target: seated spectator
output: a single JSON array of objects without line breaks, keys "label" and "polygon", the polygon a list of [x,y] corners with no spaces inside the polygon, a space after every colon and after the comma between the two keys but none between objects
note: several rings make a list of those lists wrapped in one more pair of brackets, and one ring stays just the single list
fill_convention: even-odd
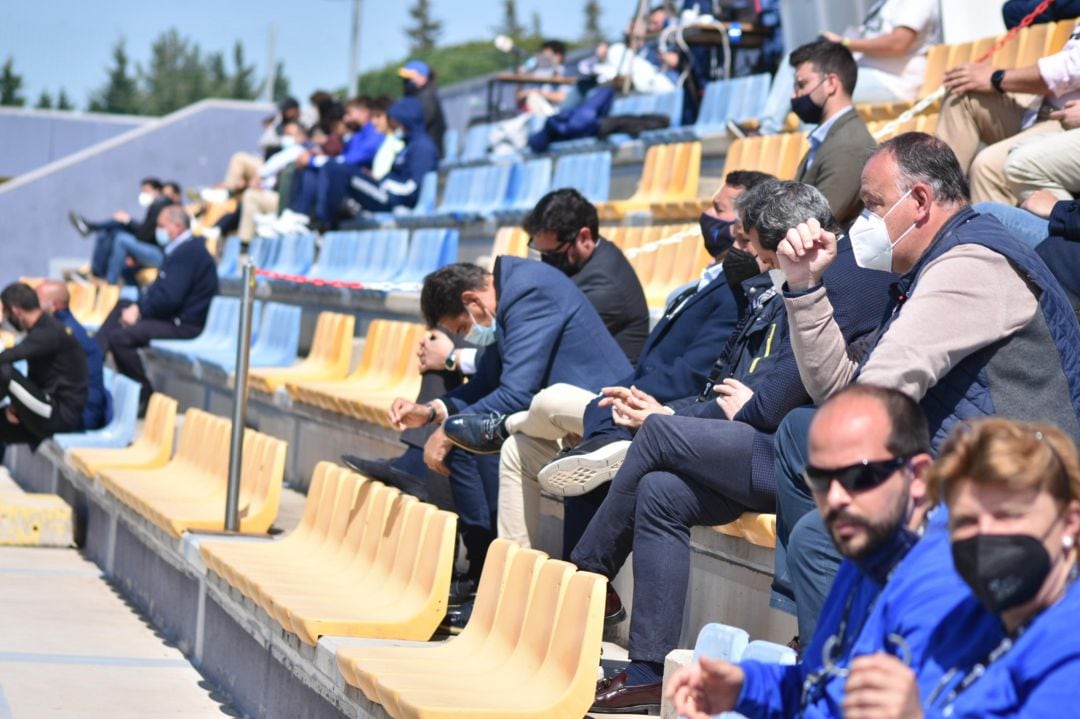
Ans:
[{"label": "seated spectator", "polygon": [[36,291],[40,308],[47,314],[51,315],[62,323],[77,340],[83,351],[87,368],[87,398],[82,414],[81,430],[92,430],[101,428],[108,422],[111,414],[111,404],[109,394],[104,385],[103,370],[104,358],[101,349],[89,336],[84,328],[69,310],[70,299],[67,284],[58,280],[47,279],[38,284]]},{"label": "seated spectator", "polygon": [[[949,93],[943,102],[936,133],[955,153],[961,166],[969,175],[972,197],[975,202],[992,201],[1013,205],[1040,187],[1036,177],[1048,172],[1054,176],[1059,199],[1070,199],[1065,191],[1072,188],[1080,191],[1080,179],[1075,166],[1072,142],[1062,142],[1063,121],[1068,113],[1061,113],[1069,101],[1080,99],[1080,34],[1075,31],[1061,52],[1039,59],[1035,65],[1007,70],[996,69],[990,64],[965,63],[947,71],[943,82]],[[1007,163],[1013,166],[1016,176],[1012,185],[1005,175]],[[1034,95],[1042,95],[1041,103],[1033,103]],[[980,151],[980,142],[989,145]]]},{"label": "seated spectator", "polygon": [[[438,168],[438,151],[434,143],[425,130],[423,118],[423,108],[416,98],[406,97],[394,103],[388,111],[388,117],[399,127],[405,146],[395,159],[392,169],[382,180],[376,181],[360,174],[353,176],[347,186],[334,186],[328,189],[326,197],[326,207],[339,208],[346,196],[359,204],[362,209],[371,212],[386,212],[398,207],[411,208],[416,205],[424,175]],[[336,215],[329,224],[331,228],[336,227],[337,221]]]},{"label": "seated spectator", "polygon": [[[524,87],[517,92],[517,99],[520,107],[530,114],[546,117],[556,113],[567,97],[567,85],[544,85]],[[542,43],[538,53],[520,68],[520,72],[536,77],[560,77],[566,74],[565,66],[566,44],[558,40],[548,40]]]},{"label": "seated spectator", "polygon": [[179,183],[175,181],[168,181],[162,184],[162,194],[174,204],[183,204],[183,196],[182,189]]},{"label": "seated spectator", "polygon": [[1074,441],[1052,425],[985,418],[953,433],[930,474],[931,490],[948,508],[953,558],[957,572],[1007,635],[980,655],[955,657],[973,639],[970,623],[943,621],[934,637],[935,664],[950,669],[927,693],[925,679],[888,654],[877,653],[854,659],[847,682],[844,709],[867,716],[952,717],[1058,716],[1075,698],[1080,677],[1080,647],[1074,627],[1080,604],[1080,589],[1075,581],[1080,513],[1080,473]]},{"label": "seated spectator", "polygon": [[[853,346],[842,338],[834,323],[833,310],[820,285],[821,272],[832,263],[834,235],[811,223],[794,227],[777,252],[790,289],[786,299],[792,344],[807,391],[819,403],[852,381],[893,387],[920,401],[928,415],[935,448],[955,422],[994,413],[1011,418],[1054,422],[1072,437],[1080,439],[1080,330],[1068,298],[1040,258],[993,219],[970,210],[965,180],[954,155],[939,139],[920,133],[906,133],[884,143],[867,162],[862,174],[862,195],[867,211],[849,230],[856,259],[864,268],[891,269],[903,275],[893,291],[890,312],[871,346]],[[800,475],[805,459],[806,414],[798,410],[789,415],[777,434],[778,502],[778,544],[786,549],[787,567],[778,566],[777,575],[790,571],[802,636],[809,636],[839,558],[828,550],[821,522],[813,515],[810,494]]]},{"label": "seated spectator", "polygon": [[376,180],[381,180],[390,172],[397,156],[404,148],[404,142],[397,134],[398,126],[389,119],[387,112],[393,101],[388,97],[384,96],[373,100],[371,106],[371,121],[377,132],[382,136],[382,140],[372,161],[371,176]]},{"label": "seated spectator", "polygon": [[171,206],[161,213],[158,221],[157,236],[165,255],[157,280],[144,291],[138,302],[120,301],[94,337],[104,353],[112,353],[117,371],[140,383],[140,417],[144,412],[153,390],[138,352],[140,348],[148,346],[152,339],[165,338],[187,339],[195,337],[202,331],[211,299],[218,293],[217,267],[202,241],[194,239],[189,229],[190,219],[180,206]]},{"label": "seated spectator", "polygon": [[[657,50],[657,45],[647,43],[647,25],[643,23],[636,23],[632,21],[624,34],[624,41],[607,46],[602,59],[591,67],[598,84],[609,83],[619,77],[629,77],[631,86],[636,92],[647,93],[667,93],[677,88],[670,74],[675,67],[666,61]],[[671,55],[666,55],[667,59],[672,60]]]},{"label": "seated spectator", "polygon": [[[595,391],[631,370],[631,366],[591,305],[565,275],[542,263],[506,256],[497,258],[491,274],[472,264],[451,264],[426,277],[421,294],[421,308],[428,327],[441,327],[486,350],[469,382],[424,405],[402,398],[395,399],[390,416],[398,431],[444,421],[448,415],[466,412],[508,414],[526,409],[533,396],[547,385],[559,382],[571,383]],[[424,459],[430,469],[449,476],[460,528],[469,559],[469,579],[477,580],[490,542],[495,538],[494,523],[498,491],[497,476],[464,474],[458,469],[463,452],[453,449],[440,428],[426,441]]]},{"label": "seated spectator", "polygon": [[[81,431],[87,395],[87,362],[82,349],[73,332],[63,323],[42,310],[34,290],[22,283],[13,283],[0,292],[0,306],[5,320],[16,330],[25,333],[25,337],[12,348],[0,352],[0,397],[9,400],[0,417],[0,444],[36,444],[56,433]],[[20,360],[28,363],[25,376],[12,365]]]},{"label": "seated spectator", "polygon": [[[284,125],[281,149],[264,161],[249,153],[238,152],[233,154],[229,161],[224,186],[228,193],[240,198],[240,214],[238,220],[237,233],[241,240],[248,242],[255,236],[256,228],[255,218],[260,215],[275,214],[280,203],[280,176],[294,165],[300,157],[308,153],[313,146],[308,135],[298,122],[289,122]],[[290,231],[306,228],[303,218],[290,216],[290,224],[281,231]],[[216,227],[203,232],[204,236],[215,239],[222,234]],[[204,198],[220,201],[223,197],[219,195],[209,195],[204,191]]]},{"label": "seated spectator", "polygon": [[[442,106],[438,96],[438,90],[435,71],[422,61],[412,59],[399,69],[398,74],[403,80],[403,93],[405,97],[414,97],[420,101],[423,109],[423,127],[436,146],[439,160],[444,157],[444,137],[446,130],[446,123]],[[405,132],[411,132],[410,128]]]},{"label": "seated spectator", "polygon": [[1070,100],[1060,109],[1049,113],[1050,119],[1059,122],[1064,133],[1052,133],[1014,147],[1009,153],[1005,162],[1003,173],[1008,190],[1011,196],[1025,203],[1036,194],[1049,195],[1057,200],[1071,200],[1074,194],[1080,193],[1080,171],[1076,170],[1074,161],[1080,159],[1080,100]]},{"label": "seated spectator", "polygon": [[162,185],[159,179],[148,177],[141,182],[138,204],[145,209],[146,213],[141,223],[136,223],[126,211],[117,211],[111,220],[102,222],[90,222],[74,211],[69,212],[69,218],[78,232],[85,237],[95,232],[95,240],[91,263],[91,272],[93,276],[105,279],[109,284],[116,284],[131,257],[138,266],[159,267],[162,260],[161,250],[155,242],[154,233],[160,212],[174,202],[162,193]]},{"label": "seated spectator", "polygon": [[815,186],[827,198],[834,217],[841,226],[848,226],[862,209],[859,193],[859,172],[876,145],[864,122],[852,105],[852,95],[860,78],[858,69],[850,52],[841,45],[825,41],[816,41],[796,49],[790,56],[790,64],[795,70],[791,107],[803,122],[817,126],[808,136],[810,147],[797,169],[795,180]]},{"label": "seated spectator", "polygon": [[274,116],[269,118],[264,124],[264,130],[259,140],[259,145],[263,152],[263,157],[268,158],[282,148],[281,139],[284,134],[285,123],[301,121],[301,110],[298,101],[292,97],[287,97],[278,102],[278,113]]},{"label": "seated spectator", "polygon": [[[1034,19],[1034,23],[1045,23],[1074,18],[1080,16],[1080,0],[1057,0],[1050,4],[1049,8],[1038,14]],[[1002,7],[1002,16],[1007,29],[1011,29],[1019,25],[1024,18],[1032,12],[1041,4],[1041,0],[1007,0]]]}]

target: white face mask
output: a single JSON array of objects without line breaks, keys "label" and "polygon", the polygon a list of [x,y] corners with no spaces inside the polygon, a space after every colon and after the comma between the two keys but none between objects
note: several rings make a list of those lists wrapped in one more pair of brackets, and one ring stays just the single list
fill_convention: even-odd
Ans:
[{"label": "white face mask", "polygon": [[466,309],[472,321],[472,325],[464,337],[464,341],[480,347],[490,346],[496,342],[496,321],[494,317],[489,314],[485,307],[485,314],[488,314],[491,319],[491,326],[480,325],[475,319],[471,313]]},{"label": "white face mask", "polygon": [[150,206],[153,202],[155,198],[154,194],[144,191],[139,193],[138,198],[138,203],[142,208],[146,208]]},{"label": "white face mask", "polygon": [[158,245],[163,248],[171,242],[171,239],[166,229],[162,227],[157,227],[155,231],[155,239]]},{"label": "white face mask", "polygon": [[290,135],[286,135],[281,138],[281,149],[288,149],[293,147],[297,145],[297,141],[296,138]]},{"label": "white face mask", "polygon": [[914,223],[895,241],[891,241],[885,219],[899,204],[912,193],[909,189],[882,217],[864,209],[848,231],[856,262],[861,268],[890,272],[892,271],[892,262],[893,248],[915,227]]}]

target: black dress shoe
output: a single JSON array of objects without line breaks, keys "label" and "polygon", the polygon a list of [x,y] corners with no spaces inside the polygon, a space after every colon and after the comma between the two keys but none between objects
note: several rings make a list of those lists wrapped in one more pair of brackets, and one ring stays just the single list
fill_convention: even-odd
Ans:
[{"label": "black dress shoe", "polygon": [[458,606],[450,606],[443,621],[438,628],[441,632],[453,636],[460,634],[470,619],[474,604],[474,599],[469,599],[468,601]]},{"label": "black dress shoe", "polygon": [[448,439],[456,446],[476,454],[495,454],[499,452],[507,436],[505,425],[506,416],[492,412],[484,414],[463,414],[451,416],[445,420],[442,428]]},{"label": "black dress shoe", "polygon": [[616,624],[622,621],[626,618],[627,614],[625,609],[618,594],[609,583],[607,590],[604,617],[604,625],[608,626]]},{"label": "black dress shoe", "polygon": [[394,460],[386,459],[370,460],[349,454],[341,455],[342,463],[349,468],[365,476],[401,490],[422,500],[427,500],[427,490],[423,479],[417,477],[394,466]]},{"label": "black dress shoe", "polygon": [[73,210],[68,213],[69,220],[74,227],[81,236],[86,237],[90,234],[91,230],[90,226],[81,215],[80,215]]},{"label": "black dress shoe", "polygon": [[455,575],[452,579],[449,592],[448,607],[460,607],[471,603],[475,597],[477,588],[477,581],[471,577],[464,575]]},{"label": "black dress shoe", "polygon": [[577,496],[588,493],[600,485],[613,479],[624,460],[631,443],[630,441],[608,435],[603,435],[583,441],[573,448],[563,451],[539,471],[537,479],[544,490],[560,496]]},{"label": "black dress shoe", "polygon": [[598,680],[595,699],[589,713],[598,713],[659,714],[660,709],[663,681],[640,685],[627,685],[627,672],[623,671],[612,677]]}]

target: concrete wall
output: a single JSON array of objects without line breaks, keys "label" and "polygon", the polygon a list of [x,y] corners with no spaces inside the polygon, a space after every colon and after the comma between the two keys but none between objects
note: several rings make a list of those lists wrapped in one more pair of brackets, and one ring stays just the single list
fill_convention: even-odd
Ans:
[{"label": "concrete wall", "polygon": [[4,261],[0,266],[0,283],[4,284],[21,275],[43,275],[48,272],[50,259],[72,257],[88,261],[92,244],[78,235],[67,221],[68,210],[76,209],[90,218],[108,218],[118,209],[127,210],[134,218],[143,216],[135,201],[140,178],[149,175],[180,182],[183,186],[208,185],[221,181],[230,155],[237,150],[256,151],[261,119],[274,110],[270,105],[240,101],[206,100],[150,123],[145,124],[28,173],[0,186],[0,216],[4,221]]},{"label": "concrete wall", "polygon": [[140,126],[155,119],[144,117],[2,107],[0,111],[0,177],[16,177]]}]

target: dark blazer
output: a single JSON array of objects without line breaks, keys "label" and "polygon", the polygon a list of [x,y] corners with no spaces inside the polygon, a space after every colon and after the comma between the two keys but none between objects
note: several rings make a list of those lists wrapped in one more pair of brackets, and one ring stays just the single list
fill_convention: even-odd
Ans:
[{"label": "dark blazer", "polygon": [[1042,258],[1061,285],[1074,308],[1080,315],[1080,200],[1056,202],[1049,219],[1049,237],[1036,247],[1037,254]]},{"label": "dark blazer", "polygon": [[126,229],[140,241],[150,244],[156,244],[155,234],[158,218],[162,210],[172,204],[172,200],[164,195],[159,195],[148,208],[142,222],[137,224],[134,220],[128,222]]},{"label": "dark blazer", "polygon": [[695,291],[683,304],[677,296],[649,336],[643,349],[635,371],[616,384],[623,386],[633,385],[663,402],[690,395],[701,390],[709,371],[720,355],[737,321],[738,306],[722,272],[701,291]]},{"label": "dark blazer", "polygon": [[644,292],[634,270],[620,249],[612,243],[600,238],[592,255],[586,264],[570,278],[583,293],[599,314],[606,327],[632,363],[636,363],[649,333],[649,312]]},{"label": "dark blazer", "polygon": [[156,280],[145,291],[139,301],[140,314],[141,318],[171,321],[203,327],[211,299],[218,294],[218,281],[216,264],[200,238],[190,237],[165,255]]},{"label": "dark blazer", "polygon": [[443,398],[451,414],[493,412],[507,414],[528,409],[533,396],[540,390],[555,383],[567,383],[592,391],[614,384],[632,371],[632,367],[591,304],[565,274],[541,262],[501,255],[496,261],[494,272],[496,297],[496,344],[480,355],[476,372],[469,382],[452,391]]},{"label": "dark blazer", "polygon": [[807,156],[803,157],[795,176],[796,180],[814,186],[826,197],[835,219],[846,228],[862,210],[862,203],[859,196],[862,169],[866,161],[877,145],[857,111],[853,108],[835,121],[815,155],[813,164],[807,169]]}]

